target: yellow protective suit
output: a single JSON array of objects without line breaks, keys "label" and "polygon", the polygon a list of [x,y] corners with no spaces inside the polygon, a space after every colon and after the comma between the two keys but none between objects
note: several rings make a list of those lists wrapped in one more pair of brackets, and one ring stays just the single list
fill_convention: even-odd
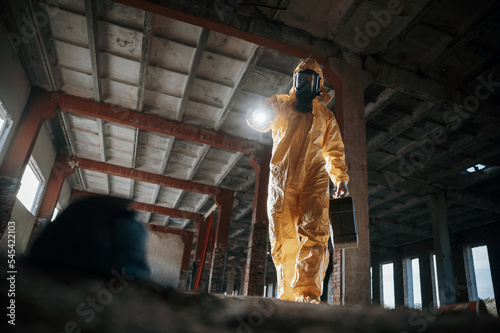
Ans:
[{"label": "yellow protective suit", "polygon": [[[249,110],[247,114],[247,122],[253,129],[263,132],[272,129],[273,151],[270,167],[270,174],[267,205],[269,221],[269,234],[271,245],[272,257],[277,271],[278,297],[284,300],[304,302],[318,302],[322,292],[322,284],[328,263],[328,240],[330,236],[329,214],[329,186],[328,175],[338,187],[339,182],[349,180],[344,155],[344,147],[339,129],[333,112],[319,103],[329,97],[325,92],[314,99],[312,112],[302,113],[294,109],[295,98],[295,87],[291,88],[290,95],[273,95],[264,104],[269,113],[267,123],[255,118],[258,108]],[[296,68],[294,74],[310,68],[321,76],[321,86],[323,82],[323,73],[316,61],[308,58]]]}]

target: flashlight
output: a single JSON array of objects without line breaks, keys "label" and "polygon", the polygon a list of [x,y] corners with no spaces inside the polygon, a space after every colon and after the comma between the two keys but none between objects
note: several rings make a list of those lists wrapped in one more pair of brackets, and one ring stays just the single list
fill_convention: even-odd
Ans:
[{"label": "flashlight", "polygon": [[269,120],[269,111],[263,108],[259,108],[255,110],[254,115],[254,123],[259,126],[265,125]]}]

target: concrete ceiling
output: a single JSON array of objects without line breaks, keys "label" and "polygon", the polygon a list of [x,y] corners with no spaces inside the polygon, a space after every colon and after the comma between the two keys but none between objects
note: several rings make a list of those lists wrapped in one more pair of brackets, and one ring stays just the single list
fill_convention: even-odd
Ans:
[{"label": "concrete ceiling", "polygon": [[[500,163],[499,106],[500,4],[493,0],[476,2],[443,0],[410,1],[358,0],[305,2],[294,0],[188,2],[184,1],[94,1],[88,0],[48,1],[21,0],[2,3],[5,21],[11,32],[24,38],[13,40],[33,86],[114,105],[156,117],[271,145],[270,133],[257,133],[246,126],[245,111],[274,93],[285,93],[291,88],[291,75],[305,49],[321,59],[360,57],[365,70],[372,75],[373,81],[365,90],[365,100],[372,251],[396,251],[398,246],[431,239],[432,229],[426,195],[443,189],[449,201],[449,224],[452,232],[500,221]],[[229,261],[245,263],[255,178],[255,173],[246,154],[92,117],[80,115],[61,109],[57,120],[50,122],[59,151],[82,158],[234,190],[237,198],[230,230]],[[214,204],[211,196],[79,168],[70,179],[72,189],[131,198],[141,202],[203,214]],[[142,212],[140,216],[143,222],[195,230],[189,220]],[[29,36],[26,23],[38,18],[37,35]],[[485,165],[484,169],[469,174],[466,169],[479,163]],[[328,93],[334,97],[334,91],[327,85]],[[327,106],[334,109],[334,100]]]}]

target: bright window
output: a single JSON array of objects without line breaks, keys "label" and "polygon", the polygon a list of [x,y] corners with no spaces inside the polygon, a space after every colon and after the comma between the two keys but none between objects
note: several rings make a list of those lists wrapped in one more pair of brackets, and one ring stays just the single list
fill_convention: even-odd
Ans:
[{"label": "bright window", "polygon": [[383,300],[383,306],[387,308],[395,308],[394,281],[394,277],[393,262],[388,264],[382,264],[382,282],[383,296],[382,294]]},{"label": "bright window", "polygon": [[421,292],[420,285],[421,285],[420,281],[419,262],[419,258],[415,258],[411,260],[412,275],[413,297],[413,307],[418,309],[422,308]]},{"label": "bright window", "polygon": [[21,180],[21,185],[18,192],[17,197],[26,208],[28,210],[34,215],[38,206],[39,201],[42,190],[44,184],[44,180],[33,158],[31,158],[28,164],[25,169],[24,173]]},{"label": "bright window", "polygon": [[439,285],[437,272],[437,268],[436,255],[433,255],[432,258],[432,262],[434,274],[434,285],[435,289],[434,292],[436,296],[436,307],[439,308],[440,306],[440,298]]},{"label": "bright window", "polygon": [[492,314],[497,315],[496,310],[496,306],[492,280],[488,253],[487,246],[480,246],[471,248],[474,268],[475,278],[477,290],[477,294],[478,298],[484,300],[487,306],[488,310]]},{"label": "bright window", "polygon": [[58,216],[60,212],[60,209],[56,208],[58,207],[55,207],[53,213],[52,218],[51,216],[51,221],[54,221],[57,216]]}]

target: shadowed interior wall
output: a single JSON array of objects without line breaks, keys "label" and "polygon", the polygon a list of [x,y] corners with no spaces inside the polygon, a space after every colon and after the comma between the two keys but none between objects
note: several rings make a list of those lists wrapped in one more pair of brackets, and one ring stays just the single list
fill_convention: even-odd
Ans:
[{"label": "shadowed interior wall", "polygon": [[173,288],[177,288],[182,261],[184,244],[180,235],[173,234],[149,230],[148,249],[148,261],[151,271],[151,279],[162,286],[168,286]]}]

